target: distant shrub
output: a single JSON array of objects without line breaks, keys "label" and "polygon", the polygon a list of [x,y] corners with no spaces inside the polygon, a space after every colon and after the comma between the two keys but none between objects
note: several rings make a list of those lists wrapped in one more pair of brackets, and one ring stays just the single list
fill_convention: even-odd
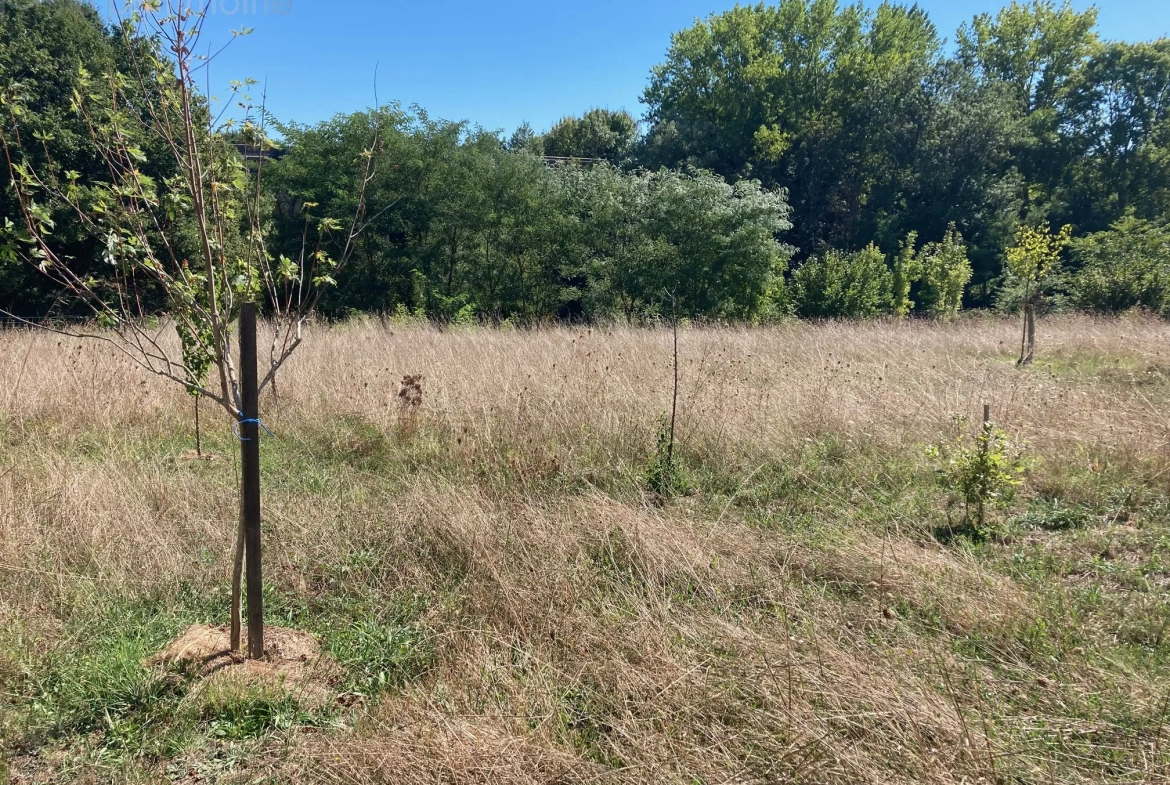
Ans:
[{"label": "distant shrub", "polygon": [[1170,315],[1170,226],[1157,224],[1129,216],[1115,223],[1109,230],[1096,233],[1072,242],[1072,255],[1080,268],[1071,282],[1072,297],[1078,307],[1099,312],[1114,313],[1142,306],[1165,316]]},{"label": "distant shrub", "polygon": [[891,310],[894,296],[894,277],[881,251],[875,245],[871,244],[862,250],[852,253],[830,250],[819,256],[809,259],[794,273],[791,287],[797,315],[808,318],[858,318],[873,317]]}]

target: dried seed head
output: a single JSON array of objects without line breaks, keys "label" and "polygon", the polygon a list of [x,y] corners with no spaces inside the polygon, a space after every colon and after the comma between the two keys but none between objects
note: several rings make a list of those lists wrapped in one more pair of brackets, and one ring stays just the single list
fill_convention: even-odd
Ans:
[{"label": "dried seed head", "polygon": [[423,402],[422,375],[405,375],[399,385],[398,397],[401,404],[406,407],[416,408],[421,406]]}]

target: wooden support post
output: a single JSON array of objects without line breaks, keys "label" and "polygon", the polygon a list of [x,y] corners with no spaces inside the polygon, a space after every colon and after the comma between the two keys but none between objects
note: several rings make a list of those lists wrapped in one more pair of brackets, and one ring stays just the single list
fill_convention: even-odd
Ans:
[{"label": "wooden support post", "polygon": [[[991,422],[990,411],[990,405],[985,403],[983,409],[983,428],[981,432],[979,441],[984,463],[986,466],[987,456],[989,451],[991,434],[990,435],[989,426]],[[981,532],[985,523],[985,507],[984,496],[981,492],[978,503],[978,525]]]},{"label": "wooden support post", "polygon": [[257,353],[257,311],[255,303],[246,303],[242,307],[240,319],[240,379],[243,410],[240,427],[242,467],[241,498],[246,556],[246,596],[249,658],[256,660],[264,658],[263,585],[261,543],[260,460]]}]

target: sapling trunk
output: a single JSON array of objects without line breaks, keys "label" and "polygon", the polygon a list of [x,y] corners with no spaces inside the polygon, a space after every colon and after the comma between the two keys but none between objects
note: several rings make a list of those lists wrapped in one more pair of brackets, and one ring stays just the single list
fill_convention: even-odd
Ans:
[{"label": "sapling trunk", "polygon": [[1020,356],[1016,365],[1024,365],[1027,354],[1028,328],[1028,309],[1031,298],[1030,291],[1030,283],[1026,285],[1023,304],[1024,306]]},{"label": "sapling trunk", "polygon": [[1024,365],[1031,365],[1034,359],[1035,333],[1035,302],[1029,301],[1026,308],[1027,351],[1027,354],[1024,360]]},{"label": "sapling trunk", "polygon": [[1030,281],[1025,290],[1023,317],[1023,331],[1021,343],[1021,353],[1017,365],[1022,366],[1032,364],[1034,357],[1035,333],[1035,296]]},{"label": "sapling trunk", "polygon": [[233,554],[233,568],[231,598],[230,643],[233,652],[238,652],[241,647],[241,600],[245,542],[243,509],[241,504],[237,527],[237,534]]},{"label": "sapling trunk", "polygon": [[200,397],[197,393],[194,397],[195,403],[195,429],[196,449],[197,457],[202,458],[203,456],[201,445],[200,411]]},{"label": "sapling trunk", "polygon": [[[981,435],[981,447],[983,464],[986,468],[990,440],[989,425],[991,420],[990,415],[990,405],[985,403],[983,413],[983,425]],[[981,487],[978,502],[978,531],[983,532],[985,521],[985,505],[986,489]]]}]

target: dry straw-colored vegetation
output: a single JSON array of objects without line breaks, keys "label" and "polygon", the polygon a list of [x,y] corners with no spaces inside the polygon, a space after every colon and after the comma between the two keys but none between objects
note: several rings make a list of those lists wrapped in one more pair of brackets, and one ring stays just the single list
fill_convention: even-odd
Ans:
[{"label": "dry straw-colored vegetation", "polygon": [[[223,623],[235,519],[235,447],[227,421],[216,423],[209,461],[194,457],[190,397],[134,371],[107,348],[29,332],[0,333],[0,760],[12,782],[677,783],[1156,783],[1170,780],[1166,735],[1170,495],[1170,324],[1135,317],[1118,321],[1048,318],[1039,325],[1037,365],[1016,369],[1016,322],[973,318],[950,324],[795,324],[769,329],[684,329],[678,454],[688,493],[663,500],[647,491],[646,473],[671,395],[670,332],[632,329],[449,330],[361,321],[314,331],[279,383],[280,400],[265,399],[264,463],[270,622],[312,631],[331,660],[334,706],[300,701],[295,687],[237,693],[191,688],[189,676],[150,668],[149,658],[192,623]],[[1030,460],[1027,482],[984,531],[969,531],[925,447],[955,438],[954,415],[979,418],[983,403]]]}]

